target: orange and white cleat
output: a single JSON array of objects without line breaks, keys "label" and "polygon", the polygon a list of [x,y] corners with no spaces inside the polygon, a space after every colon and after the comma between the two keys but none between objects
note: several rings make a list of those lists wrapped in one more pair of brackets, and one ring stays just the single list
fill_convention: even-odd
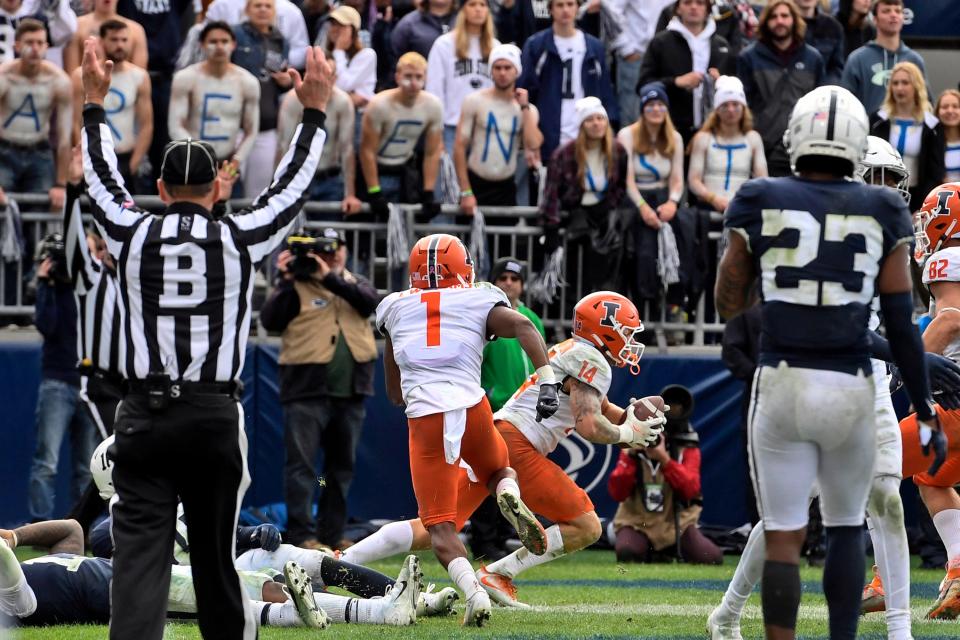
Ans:
[{"label": "orange and white cleat", "polygon": [[521,609],[529,609],[531,606],[517,600],[517,590],[511,579],[503,575],[488,571],[484,565],[476,573],[477,580],[494,602],[505,607]]},{"label": "orange and white cleat", "polygon": [[881,579],[876,564],[873,567],[874,578],[863,588],[861,604],[861,614],[885,611],[885,594]]},{"label": "orange and white cleat", "polygon": [[937,600],[926,614],[926,619],[949,620],[957,619],[960,614],[960,569],[954,569],[947,572],[947,576],[941,584],[939,595]]}]

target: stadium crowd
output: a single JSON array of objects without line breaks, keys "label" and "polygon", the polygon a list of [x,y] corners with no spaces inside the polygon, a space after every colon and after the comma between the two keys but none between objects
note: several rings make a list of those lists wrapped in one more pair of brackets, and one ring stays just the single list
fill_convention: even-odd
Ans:
[{"label": "stadium crowd", "polygon": [[[926,83],[923,58],[902,42],[903,2],[800,0],[759,5],[729,0],[626,2],[622,0],[424,0],[262,1],[142,2],[133,0],[42,3],[13,0],[0,11],[6,33],[0,52],[0,188],[11,193],[48,193],[52,211],[62,206],[70,146],[79,140],[81,100],[79,63],[83,39],[99,36],[102,56],[116,63],[107,110],[126,186],[133,195],[155,194],[162,149],[170,139],[190,137],[209,142],[237,177],[231,196],[253,198],[269,184],[302,110],[290,88],[287,68],[303,68],[305,44],[322,46],[336,66],[336,87],[325,126],[329,134],[309,199],[340,203],[341,215],[315,214],[311,218],[384,223],[393,203],[420,204],[417,221],[468,223],[483,207],[537,205],[543,234],[531,260],[534,273],[575,268],[574,256],[604,267],[583,271],[580,293],[604,289],[628,292],[648,316],[686,322],[714,281],[717,252],[709,237],[739,186],[749,178],[790,174],[781,136],[792,105],[811,88],[840,83],[865,104],[875,134],[892,142],[910,168],[909,188],[916,206],[931,187],[960,173],[960,93],[947,89],[934,101]],[[4,219],[5,304],[16,304],[18,289],[34,275],[32,237],[23,230],[15,202]],[[354,250],[364,265],[386,245],[361,242]],[[565,236],[568,264],[550,259]],[[460,205],[460,216],[441,215],[440,203]],[[685,342],[681,331],[670,342]]]}]

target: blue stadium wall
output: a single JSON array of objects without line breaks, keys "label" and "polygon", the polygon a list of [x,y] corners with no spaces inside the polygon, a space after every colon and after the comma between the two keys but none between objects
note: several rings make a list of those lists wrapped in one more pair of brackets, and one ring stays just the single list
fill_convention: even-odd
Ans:
[{"label": "blue stadium wall", "polygon": [[[622,404],[632,397],[655,394],[667,384],[683,384],[692,389],[696,403],[693,422],[700,436],[703,455],[702,482],[704,498],[703,522],[734,527],[747,522],[746,499],[747,468],[740,440],[740,401],[743,385],[731,377],[718,357],[682,357],[645,354],[639,377],[620,370],[615,372],[610,398]],[[387,402],[379,366],[376,396],[367,400],[367,418],[358,454],[358,470],[350,495],[351,515],[360,518],[409,518],[417,513],[409,478],[406,425],[402,411]],[[0,343],[0,388],[2,392],[2,451],[0,455],[0,527],[26,522],[28,476],[35,439],[34,411],[40,371],[39,343]],[[246,423],[250,444],[249,463],[253,481],[245,502],[248,507],[282,501],[283,461],[282,413],[278,398],[276,346],[249,346],[244,374]],[[606,479],[616,462],[618,449],[591,445],[577,438],[569,438],[553,457],[587,489],[601,516],[612,516],[617,506],[606,492]],[[69,455],[66,441],[57,484],[56,514],[63,515],[69,510]]]}]

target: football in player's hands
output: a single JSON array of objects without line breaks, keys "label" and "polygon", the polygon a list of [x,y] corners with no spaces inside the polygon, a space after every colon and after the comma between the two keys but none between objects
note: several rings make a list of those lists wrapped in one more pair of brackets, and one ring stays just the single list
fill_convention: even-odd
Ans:
[{"label": "football in player's hands", "polygon": [[[669,410],[669,406],[665,404],[663,398],[659,396],[650,396],[639,399],[632,398],[628,410],[632,410],[636,419],[642,421],[656,417],[658,412],[663,415]],[[621,420],[621,425],[625,421],[627,417],[626,411]]]}]

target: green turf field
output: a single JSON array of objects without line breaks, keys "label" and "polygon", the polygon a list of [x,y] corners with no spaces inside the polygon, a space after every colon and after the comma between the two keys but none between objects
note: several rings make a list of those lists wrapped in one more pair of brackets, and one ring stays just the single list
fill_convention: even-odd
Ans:
[{"label": "green turf field", "polygon": [[[496,609],[488,627],[466,630],[459,628],[459,617],[423,619],[415,627],[393,628],[374,626],[335,625],[324,631],[270,628],[261,631],[260,637],[267,640],[275,638],[298,640],[322,635],[353,639],[479,637],[518,640],[550,638],[704,638],[705,617],[719,601],[735,565],[736,557],[727,557],[723,567],[700,567],[684,565],[616,565],[612,552],[587,551],[524,573],[517,582],[520,599],[536,607],[531,612]],[[912,587],[915,638],[960,638],[960,622],[925,622],[923,616],[943,575],[941,571],[914,570]],[[826,638],[826,611],[820,587],[820,570],[803,568],[804,596],[800,614],[799,635],[805,638]],[[57,628],[18,630],[11,635],[18,640],[105,639],[107,627],[61,627]],[[743,626],[744,638],[762,637],[758,592],[749,601]],[[880,639],[886,637],[882,614],[870,614],[861,624],[859,637]],[[451,582],[430,554],[421,554],[426,578],[444,587]],[[171,640],[200,639],[196,625],[170,623],[165,637]],[[399,558],[374,565],[389,575],[399,570]]]}]

